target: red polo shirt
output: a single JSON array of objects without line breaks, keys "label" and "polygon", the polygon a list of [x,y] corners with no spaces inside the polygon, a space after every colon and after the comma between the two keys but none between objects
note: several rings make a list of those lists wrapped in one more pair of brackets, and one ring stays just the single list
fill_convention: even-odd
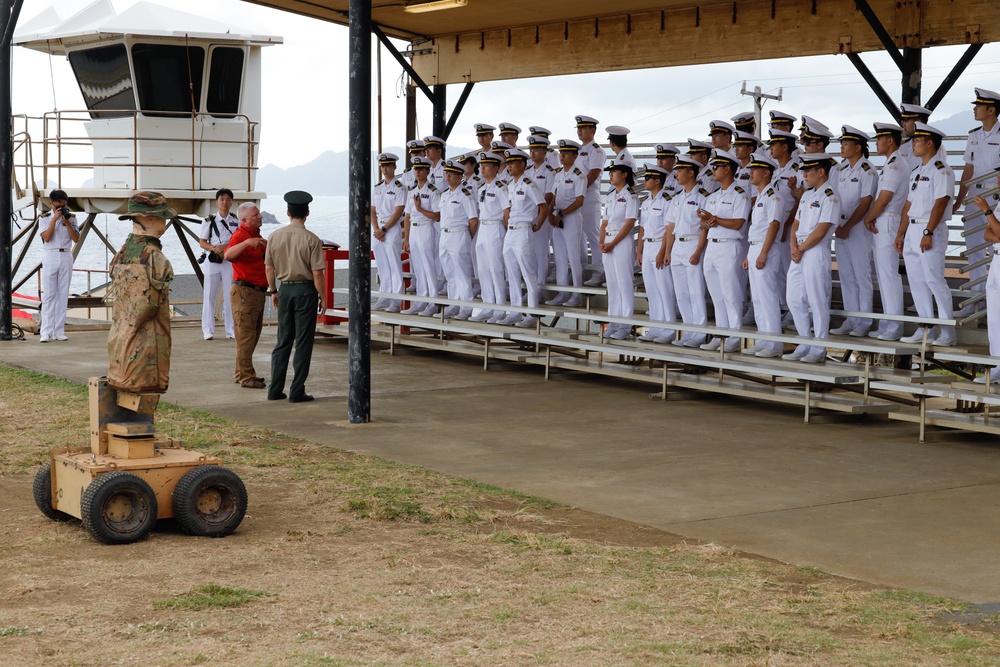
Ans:
[{"label": "red polo shirt", "polygon": [[[268,286],[265,270],[265,264],[264,260],[266,247],[266,243],[259,247],[246,247],[237,259],[232,260],[233,274],[234,280],[242,280],[263,288]],[[231,248],[250,238],[261,238],[260,229],[253,229],[246,225],[241,223],[237,230],[232,234],[227,247]]]}]

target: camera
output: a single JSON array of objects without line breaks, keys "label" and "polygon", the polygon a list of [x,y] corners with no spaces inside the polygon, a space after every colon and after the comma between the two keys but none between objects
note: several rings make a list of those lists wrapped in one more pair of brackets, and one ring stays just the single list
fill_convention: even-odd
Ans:
[{"label": "camera", "polygon": [[54,209],[63,216],[62,217],[68,220],[73,215],[68,206],[69,205],[57,207]]}]

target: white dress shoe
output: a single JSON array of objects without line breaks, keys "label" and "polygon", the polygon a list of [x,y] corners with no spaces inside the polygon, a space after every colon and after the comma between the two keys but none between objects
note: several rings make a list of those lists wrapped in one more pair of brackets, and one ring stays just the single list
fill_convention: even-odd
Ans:
[{"label": "white dress shoe", "polygon": [[610,336],[611,339],[618,340],[623,340],[629,337],[630,333],[629,329],[623,327],[615,330]]},{"label": "white dress shoe", "polygon": [[427,306],[417,314],[422,317],[433,317],[438,315],[438,305],[432,304]]},{"label": "white dress shoe", "polygon": [[569,295],[566,293],[558,293],[555,297],[545,302],[547,306],[548,305],[562,305],[569,299]]},{"label": "white dress shoe", "polygon": [[394,302],[385,308],[385,313],[400,313],[400,305],[396,302]]},{"label": "white dress shoe", "polygon": [[738,338],[734,341],[727,341],[724,346],[724,352],[731,353],[739,351],[741,346],[741,342]]},{"label": "white dress shoe", "polygon": [[457,321],[462,321],[469,320],[471,316],[471,310],[465,310],[463,309],[457,314],[451,318]]},{"label": "white dress shoe", "polygon": [[523,318],[522,314],[518,313],[510,313],[505,316],[499,323],[503,325],[513,325],[522,320]]},{"label": "white dress shoe", "polygon": [[538,321],[536,317],[528,315],[522,319],[513,325],[520,328],[534,328]]},{"label": "white dress shoe", "polygon": [[753,346],[746,348],[741,351],[741,354],[746,355],[755,355],[766,348],[760,343],[755,343]]},{"label": "white dress shoe", "polygon": [[564,303],[563,305],[567,307],[584,307],[584,300],[579,294],[575,294]]},{"label": "white dress shoe", "polygon": [[849,335],[853,337],[865,337],[869,335],[870,331],[869,327],[863,326],[858,326],[849,332]]},{"label": "white dress shoe", "polygon": [[713,338],[712,340],[699,346],[701,350],[713,351],[718,351],[722,344],[720,338]]},{"label": "white dress shoe", "polygon": [[592,274],[591,278],[583,283],[588,286],[596,287],[604,285],[605,281],[605,275],[603,271]]},{"label": "white dress shoe", "polygon": [[400,311],[401,314],[413,315],[417,315],[423,311],[424,307],[422,306],[412,306]]},{"label": "white dress shoe", "polygon": [[[908,336],[901,337],[899,340],[904,343],[919,343],[923,342],[924,336],[924,328],[918,328],[914,333]],[[932,336],[928,335],[928,342],[931,342]]]},{"label": "white dress shoe", "polygon": [[802,362],[811,364],[824,362],[827,356],[823,353],[811,352],[801,358]]},{"label": "white dress shoe", "polygon": [[444,309],[444,317],[449,318],[453,318],[460,313],[461,310],[459,306],[449,306]]},{"label": "white dress shoe", "polygon": [[877,340],[884,341],[898,341],[902,338],[900,334],[893,334],[888,332],[884,332],[877,335]]},{"label": "white dress shoe", "polygon": [[470,321],[475,322],[487,322],[493,315],[493,311],[483,309],[477,314],[469,318]]},{"label": "white dress shoe", "polygon": [[503,311],[493,311],[492,315],[487,321],[487,323],[494,324],[501,324],[506,317],[506,313]]},{"label": "white dress shoe", "polygon": [[214,339],[214,335],[212,334],[204,334],[203,338],[207,341],[208,340],[212,340]]},{"label": "white dress shoe", "polygon": [[55,335],[55,340],[60,341],[69,341],[68,337],[64,334],[60,334],[56,336]]},{"label": "white dress shoe", "polygon": [[957,345],[957,338],[948,336],[941,336],[931,343],[935,346],[946,347],[951,347]]},{"label": "white dress shoe", "polygon": [[884,333],[884,329],[874,329],[876,330],[869,331],[867,335],[872,338],[878,338]]},{"label": "white dress shoe", "polygon": [[755,353],[755,356],[761,358],[776,358],[782,356],[782,352],[780,349],[770,348],[765,348]]},{"label": "white dress shoe", "polygon": [[637,338],[638,341],[649,342],[656,342],[656,336],[651,335],[647,333],[639,336]]},{"label": "white dress shoe", "polygon": [[47,336],[40,336],[39,341],[41,343],[46,343],[50,342],[50,338]]},{"label": "white dress shoe", "polygon": [[838,327],[830,330],[829,333],[835,335],[845,335],[851,333],[854,329],[854,327],[848,323],[845,323]]},{"label": "white dress shoe", "polygon": [[674,340],[670,341],[670,344],[677,346],[686,346],[686,342],[684,338],[679,338]]},{"label": "white dress shoe", "polygon": [[676,335],[672,333],[673,334],[657,336],[654,338],[654,342],[662,344],[673,343],[677,342]]},{"label": "white dress shoe", "polygon": [[787,360],[799,360],[807,356],[810,352],[809,346],[803,345],[798,345],[793,352],[782,355],[782,359]]}]

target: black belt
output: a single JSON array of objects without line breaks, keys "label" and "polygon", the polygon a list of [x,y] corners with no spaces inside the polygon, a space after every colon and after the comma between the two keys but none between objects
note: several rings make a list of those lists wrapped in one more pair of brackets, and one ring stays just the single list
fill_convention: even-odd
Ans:
[{"label": "black belt", "polygon": [[234,280],[234,283],[240,286],[246,287],[260,292],[266,292],[268,288],[265,286],[259,286],[244,280]]},{"label": "black belt", "polygon": [[299,284],[312,283],[312,280],[284,280],[286,281],[281,281],[281,285],[292,285]]}]

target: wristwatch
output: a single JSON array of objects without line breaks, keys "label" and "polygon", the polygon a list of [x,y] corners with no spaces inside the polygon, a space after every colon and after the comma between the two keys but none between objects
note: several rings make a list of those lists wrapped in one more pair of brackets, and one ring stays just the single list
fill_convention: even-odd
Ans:
[{"label": "wristwatch", "polygon": [[276,289],[274,289],[268,288],[265,293],[265,294],[270,295],[274,295],[278,293]]},{"label": "wristwatch", "polygon": [[994,210],[991,208],[984,211],[984,215],[987,216],[994,215]]},{"label": "wristwatch", "polygon": [[922,231],[923,236],[932,236],[933,232],[930,230],[926,228]]}]

